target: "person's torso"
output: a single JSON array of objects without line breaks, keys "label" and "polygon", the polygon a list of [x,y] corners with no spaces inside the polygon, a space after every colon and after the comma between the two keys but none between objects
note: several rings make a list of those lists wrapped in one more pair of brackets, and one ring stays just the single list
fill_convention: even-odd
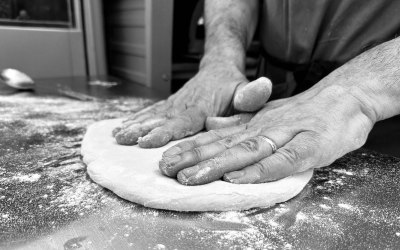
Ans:
[{"label": "person's torso", "polygon": [[[317,82],[333,70],[364,51],[386,41],[394,38],[400,34],[400,0],[262,0],[260,31],[260,38],[264,53],[264,57],[271,68],[275,67],[293,72],[297,82],[296,92],[303,91]],[[264,69],[265,73],[269,69]]]},{"label": "person's torso", "polygon": [[298,64],[304,64],[315,60],[322,61],[345,62],[359,54],[365,50],[383,42],[395,38],[400,32],[400,0],[264,0],[263,5],[260,30],[263,47],[267,54],[284,62]]}]

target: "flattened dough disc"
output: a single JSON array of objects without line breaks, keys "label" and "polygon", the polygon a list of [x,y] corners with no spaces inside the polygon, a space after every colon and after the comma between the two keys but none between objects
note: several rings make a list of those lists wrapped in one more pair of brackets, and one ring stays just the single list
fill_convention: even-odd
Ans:
[{"label": "flattened dough disc", "polygon": [[245,184],[241,185],[228,183],[223,181],[217,181],[209,184],[197,186],[185,186],[180,184],[174,179],[162,175],[159,170],[158,163],[164,151],[169,147],[178,142],[172,142],[162,148],[150,149],[143,149],[136,146],[123,146],[116,143],[111,133],[112,129],[121,124],[121,119],[114,119],[97,122],[89,127],[82,144],[82,153],[84,162],[88,165],[87,171],[90,177],[99,184],[125,199],[148,207],[180,211],[212,211],[243,210],[258,207],[266,207],[289,200],[300,192],[312,177],[313,171],[308,171],[274,182],[262,184]]}]

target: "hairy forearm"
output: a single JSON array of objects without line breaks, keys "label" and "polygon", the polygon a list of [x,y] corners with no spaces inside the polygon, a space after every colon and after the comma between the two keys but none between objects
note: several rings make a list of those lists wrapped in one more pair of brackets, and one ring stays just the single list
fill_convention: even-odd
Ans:
[{"label": "hairy forearm", "polygon": [[385,119],[400,114],[400,37],[379,45],[367,51],[356,57],[333,72],[319,83],[317,87],[325,87],[331,85],[343,86],[348,92],[362,103],[362,108],[372,120],[374,122]]},{"label": "hairy forearm", "polygon": [[247,47],[250,43],[255,31],[258,19],[258,10],[259,0],[206,0],[204,13],[205,17],[206,33],[205,53],[201,62],[200,68],[215,64],[220,64],[234,67],[243,72],[245,68],[245,55]]}]

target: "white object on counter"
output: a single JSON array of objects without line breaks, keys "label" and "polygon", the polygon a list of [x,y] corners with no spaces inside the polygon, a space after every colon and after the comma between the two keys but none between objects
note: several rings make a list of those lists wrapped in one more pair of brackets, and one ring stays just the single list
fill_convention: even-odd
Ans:
[{"label": "white object on counter", "polygon": [[1,80],[3,80],[5,84],[6,84],[11,87],[18,89],[33,89],[34,87],[34,81],[29,76],[22,72],[18,70],[14,69],[6,69],[1,72]]}]

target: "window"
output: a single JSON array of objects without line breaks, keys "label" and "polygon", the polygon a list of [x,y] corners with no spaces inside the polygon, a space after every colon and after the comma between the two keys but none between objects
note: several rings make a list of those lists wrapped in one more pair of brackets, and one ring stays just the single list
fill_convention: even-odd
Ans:
[{"label": "window", "polygon": [[73,9],[73,0],[0,0],[0,25],[5,26],[16,26],[39,27],[66,28],[75,28],[75,21]]}]

